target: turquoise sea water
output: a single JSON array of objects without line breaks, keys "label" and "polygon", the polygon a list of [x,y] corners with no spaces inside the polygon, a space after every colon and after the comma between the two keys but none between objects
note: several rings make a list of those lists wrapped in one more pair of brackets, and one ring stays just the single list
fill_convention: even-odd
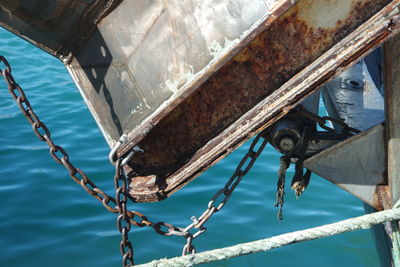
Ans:
[{"label": "turquoise sea water", "polygon": [[[5,83],[0,81],[0,266],[120,266],[119,242],[120,237],[115,224],[115,215],[108,212],[93,198],[71,180],[62,166],[57,165],[49,154],[46,144],[38,140],[5,87]],[[280,222],[276,220],[275,195],[279,156],[272,148],[268,147],[234,193],[225,208],[207,222],[207,232],[194,241],[198,252],[268,237],[287,232],[321,225],[364,214],[360,201],[314,174],[309,187],[299,200],[295,200],[288,178],[284,210],[284,220]],[[48,126],[56,143],[61,145],[68,151],[72,162],[87,173],[99,187],[112,194],[113,188],[113,168],[107,160],[109,148],[62,63],[39,49],[4,30],[0,30],[0,54],[6,56],[13,67],[13,75],[26,93],[37,114]],[[290,246],[266,252],[212,264],[212,266],[380,266],[369,229]],[[248,142],[203,174],[193,182],[167,200],[158,203],[129,205],[156,221],[166,221],[178,226],[185,226],[190,223],[190,216],[200,215],[215,192],[223,186],[248,147]],[[149,228],[133,228],[129,236],[134,245],[136,263],[142,263],[163,257],[172,257],[180,254],[184,243],[183,237],[161,237]],[[294,173],[290,168],[289,177]]]}]

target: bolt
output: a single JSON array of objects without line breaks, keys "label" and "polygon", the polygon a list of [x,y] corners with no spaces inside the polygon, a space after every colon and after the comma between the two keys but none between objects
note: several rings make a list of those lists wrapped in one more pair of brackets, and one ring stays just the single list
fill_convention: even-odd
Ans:
[{"label": "bolt", "polygon": [[289,137],[284,137],[280,139],[279,144],[279,149],[283,151],[281,152],[288,152],[294,149],[295,143],[293,139]]}]

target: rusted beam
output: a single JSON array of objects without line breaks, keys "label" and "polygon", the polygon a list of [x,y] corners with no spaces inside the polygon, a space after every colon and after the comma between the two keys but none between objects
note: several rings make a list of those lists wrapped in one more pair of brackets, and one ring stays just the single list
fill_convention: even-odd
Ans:
[{"label": "rusted beam", "polygon": [[[197,97],[190,98],[158,124],[139,144],[147,153],[137,156],[130,165],[137,171],[132,179],[130,194],[135,201],[155,201],[166,197],[182,187],[243,142],[281,117],[308,95],[372,49],[399,31],[398,1],[393,1],[378,12],[387,1],[362,1],[362,5],[350,10],[344,17],[337,17],[332,20],[339,24],[325,26],[330,30],[323,31],[316,20],[317,15],[324,24],[332,10],[321,8],[320,3],[334,3],[330,1],[300,1],[296,6],[283,16],[265,32],[259,35],[248,47],[243,50],[229,63],[217,71],[204,85],[204,90],[198,90]],[[217,136],[209,141],[205,141],[194,144],[192,140],[199,141],[198,137],[213,124],[208,120],[186,118],[196,99],[208,109],[211,98],[200,98],[208,89],[223,94],[221,98],[217,98],[216,112],[207,112],[208,116],[218,115],[217,121],[223,132],[213,131]],[[247,111],[244,115],[236,117],[235,122],[222,116],[228,108],[235,110]],[[148,182],[158,188],[157,193],[144,197],[146,189],[142,186]],[[257,95],[258,85],[261,93],[252,100],[243,103],[244,97],[251,93]],[[232,70],[226,84],[220,84],[218,77],[228,74]],[[186,122],[184,128],[173,122],[179,118]],[[195,127],[195,123],[204,123],[206,127]],[[348,1],[334,1],[345,6]],[[232,100],[234,92],[238,95],[237,101]],[[198,111],[194,118],[205,114]],[[324,32],[322,40],[314,36],[320,36]],[[244,77],[240,75],[242,66]],[[196,129],[201,129],[200,133],[195,133]],[[184,160],[176,164],[178,159]],[[245,69],[253,66],[250,71]],[[293,34],[300,39],[293,38]],[[156,142],[157,138],[163,142]],[[225,99],[228,105],[224,106]],[[256,62],[261,58],[260,64]]]}]

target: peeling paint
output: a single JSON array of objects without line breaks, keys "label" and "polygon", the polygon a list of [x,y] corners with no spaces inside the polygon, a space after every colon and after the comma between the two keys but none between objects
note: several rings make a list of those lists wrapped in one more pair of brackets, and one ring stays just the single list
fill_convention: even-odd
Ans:
[{"label": "peeling paint", "polygon": [[193,66],[190,65],[186,65],[185,68],[188,71],[174,79],[173,81],[169,80],[168,80],[163,84],[160,85],[160,88],[164,88],[169,90],[175,94],[179,91],[180,88],[182,88],[182,85],[187,83],[193,80],[196,76],[194,73],[194,71]]}]

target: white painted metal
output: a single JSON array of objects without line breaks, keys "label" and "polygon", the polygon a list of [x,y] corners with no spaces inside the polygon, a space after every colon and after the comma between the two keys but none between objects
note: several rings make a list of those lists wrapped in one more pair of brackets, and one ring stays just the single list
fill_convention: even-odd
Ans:
[{"label": "white painted metal", "polygon": [[375,196],[376,185],[384,183],[385,160],[384,137],[384,127],[380,124],[367,131],[346,140],[334,146],[329,148],[310,158],[304,162],[305,166],[320,176],[336,184],[370,205],[374,207],[376,201]]}]

